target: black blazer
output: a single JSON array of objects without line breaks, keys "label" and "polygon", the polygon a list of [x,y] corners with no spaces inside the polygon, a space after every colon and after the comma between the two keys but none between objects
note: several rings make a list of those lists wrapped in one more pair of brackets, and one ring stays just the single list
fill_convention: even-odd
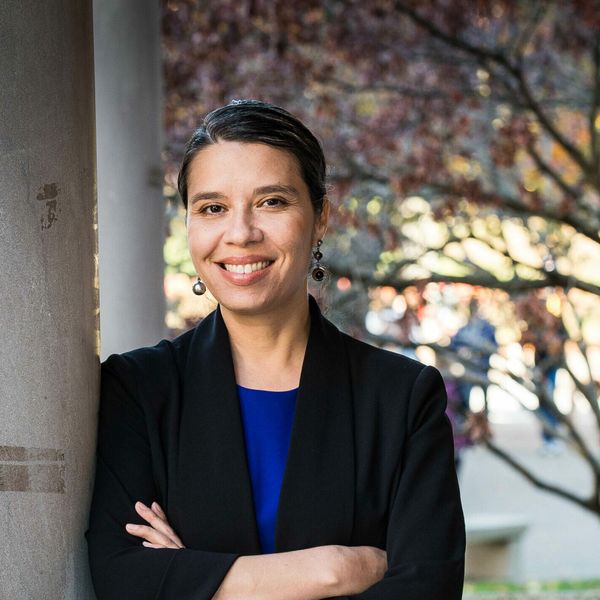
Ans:
[{"label": "black blazer", "polygon": [[[219,308],[192,329],[174,340],[109,357],[103,365],[96,480],[87,535],[93,583],[99,599],[210,600],[238,555],[261,554],[255,518],[229,339]],[[353,598],[364,600],[460,600],[462,593],[465,545],[463,516],[454,465],[451,426],[444,412],[447,398],[439,371],[408,358],[370,346],[344,334],[323,317],[312,295],[309,299],[311,320],[310,332],[302,370],[288,458],[281,491],[276,530],[276,551],[286,551],[330,544],[376,546],[387,550],[389,568],[383,580]],[[143,522],[134,511],[134,501],[160,502],[187,549],[147,549],[124,529],[125,522]]]}]

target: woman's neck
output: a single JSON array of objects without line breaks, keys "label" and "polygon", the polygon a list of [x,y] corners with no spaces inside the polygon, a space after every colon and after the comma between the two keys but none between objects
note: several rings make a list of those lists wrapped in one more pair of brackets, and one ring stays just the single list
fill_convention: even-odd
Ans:
[{"label": "woman's neck", "polygon": [[294,306],[287,306],[259,315],[240,315],[220,307],[229,335],[237,384],[245,387],[278,391],[292,389],[298,386],[310,328],[310,319],[307,296],[302,300],[296,302]]}]

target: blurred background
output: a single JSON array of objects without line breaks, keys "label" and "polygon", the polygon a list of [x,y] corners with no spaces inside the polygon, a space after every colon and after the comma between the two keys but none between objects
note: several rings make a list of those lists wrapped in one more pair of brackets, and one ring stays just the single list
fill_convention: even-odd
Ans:
[{"label": "blurred background", "polygon": [[[471,580],[507,580],[531,589],[557,587],[556,580],[571,580],[562,587],[600,587],[600,39],[600,11],[596,2],[453,1],[213,1],[169,0],[162,8],[165,140],[164,152],[167,237],[164,249],[167,325],[173,337],[215,306],[190,294],[195,274],[187,252],[183,209],[176,192],[176,177],[185,142],[207,112],[236,98],[255,98],[281,105],[300,117],[321,139],[329,165],[330,196],[336,209],[322,249],[329,274],[326,283],[311,288],[331,320],[353,335],[436,366],[444,373],[449,398],[448,413],[454,427],[457,464],[470,539],[467,572]],[[468,589],[489,589],[481,583]]]},{"label": "blurred background", "polygon": [[100,359],[189,330],[216,305],[208,294],[198,299],[191,290],[195,275],[187,250],[184,212],[176,192],[176,178],[185,143],[207,112],[236,98],[255,98],[281,105],[304,121],[322,142],[329,165],[329,193],[334,209],[322,250],[327,279],[310,287],[328,318],[349,334],[436,366],[444,375],[468,536],[466,597],[490,592],[498,599],[513,591],[525,597],[600,598],[600,4],[593,0],[306,0],[6,0],[0,4],[0,183],[4,197],[0,207],[0,331],[0,516],[4,543],[0,545],[0,598],[91,600],[85,536],[94,466]]}]

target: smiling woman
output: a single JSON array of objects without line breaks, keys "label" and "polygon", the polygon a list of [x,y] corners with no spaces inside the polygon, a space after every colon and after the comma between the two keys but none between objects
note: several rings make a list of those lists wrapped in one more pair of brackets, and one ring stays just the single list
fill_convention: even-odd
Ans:
[{"label": "smiling woman", "polygon": [[330,208],[325,192],[325,163],[319,142],[306,127],[283,109],[256,101],[238,101],[210,113],[187,145],[179,179],[179,190],[185,206],[189,248],[199,279],[193,290],[200,294],[208,287],[219,303],[216,310],[196,327],[173,340],[111,357],[103,364],[97,472],[88,536],[92,574],[98,598],[316,600],[330,597],[388,600],[458,600],[463,592],[464,524],[454,466],[451,428],[444,412],[446,400],[443,383],[436,369],[363,343],[342,333],[323,316],[306,288],[312,254],[320,271],[321,247]]}]

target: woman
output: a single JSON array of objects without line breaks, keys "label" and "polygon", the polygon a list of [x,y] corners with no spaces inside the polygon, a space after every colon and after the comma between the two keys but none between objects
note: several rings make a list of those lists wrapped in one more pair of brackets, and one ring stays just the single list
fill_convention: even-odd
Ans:
[{"label": "woman", "polygon": [[179,178],[179,191],[186,206],[189,249],[199,276],[193,291],[202,294],[208,286],[220,305],[193,330],[156,346],[112,356],[103,364],[97,471],[88,538],[92,574],[98,598],[226,600],[230,599],[309,600],[332,597],[389,600],[459,600],[463,583],[464,523],[454,468],[451,429],[445,414],[445,391],[437,370],[350,338],[324,318],[305,285],[313,253],[313,277],[322,280],[321,247],[330,207],[325,192],[325,163],[320,144],[305,126],[283,109],[255,101],[239,101],[210,113],[188,143]]}]

